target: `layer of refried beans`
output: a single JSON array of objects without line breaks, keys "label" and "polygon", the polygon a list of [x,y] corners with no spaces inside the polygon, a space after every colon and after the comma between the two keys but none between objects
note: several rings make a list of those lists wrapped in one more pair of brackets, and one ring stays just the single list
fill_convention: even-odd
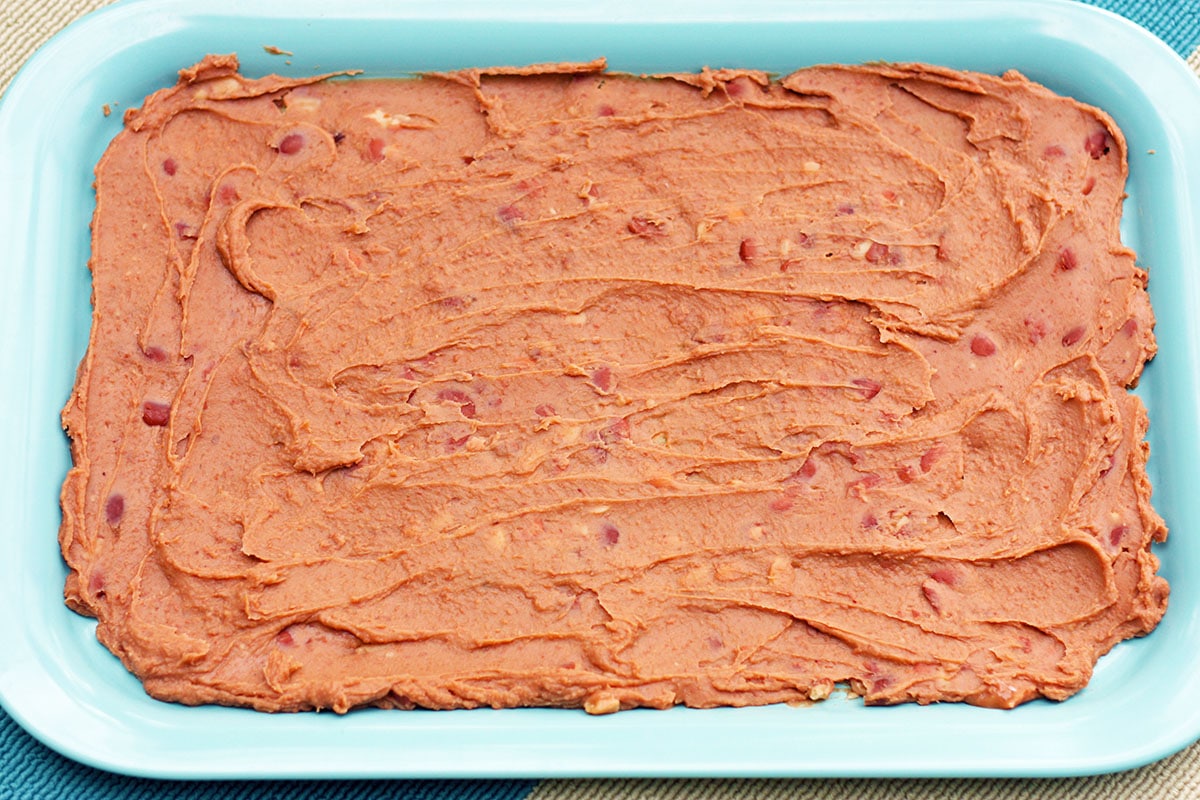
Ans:
[{"label": "layer of refried beans", "polygon": [[997,77],[919,65],[823,66],[778,79],[739,69],[643,78],[607,73],[602,62],[455,72],[404,80],[244,78],[229,56],[207,58],[132,112],[98,167],[93,239],[94,317],[89,347],[64,417],[76,461],[63,489],[67,603],[99,619],[98,636],[159,699],[277,709],[552,705],[587,708],[747,705],[822,699],[843,682],[871,703],[958,701],[1001,707],[1078,692],[1110,646],[1155,627],[1169,594],[1149,547],[1167,534],[1149,499],[1145,409],[1128,391],[1155,350],[1145,274],[1118,238],[1126,169],[1124,138],[1106,115],[1010,73]]}]

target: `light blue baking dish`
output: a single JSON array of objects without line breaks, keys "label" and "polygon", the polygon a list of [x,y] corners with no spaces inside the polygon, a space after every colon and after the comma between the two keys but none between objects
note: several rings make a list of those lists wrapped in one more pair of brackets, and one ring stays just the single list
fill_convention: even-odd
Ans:
[{"label": "light blue baking dish", "polygon": [[[1165,45],[1121,18],[1076,3],[1005,0],[959,3],[862,1],[800,4],[651,0],[599,4],[545,0],[517,5],[468,0],[447,11],[434,4],[358,0],[351,8],[321,0],[180,2],[176,0],[129,0],[92,15],[60,34],[26,65],[0,106],[0,281],[0,375],[0,507],[6,513],[0,574],[0,700],[9,713],[43,742],[76,759],[115,771],[160,777],[785,776],[1048,776],[1112,771],[1152,762],[1193,742],[1200,734],[1200,517],[1197,492],[1200,286],[1200,83]],[[1132,172],[1122,234],[1149,268],[1161,349],[1138,390],[1149,406],[1155,503],[1173,531],[1159,553],[1173,589],[1169,613],[1152,636],[1121,644],[1100,662],[1090,687],[1065,703],[1036,702],[1008,712],[959,706],[870,708],[839,696],[813,707],[625,712],[597,719],[576,711],[540,710],[273,715],[223,708],[186,708],[154,701],[94,638],[93,624],[67,610],[60,599],[65,569],[57,552],[58,489],[70,457],[57,420],[85,347],[90,319],[88,259],[92,169],[128,109],[206,53],[237,51],[248,75],[362,68],[372,77],[469,66],[608,57],[613,69],[643,72],[744,65],[784,73],[812,63],[916,60],[992,72],[1016,68],[1056,90],[1108,109],[1128,136]],[[294,58],[267,54],[265,44],[294,51]]]}]

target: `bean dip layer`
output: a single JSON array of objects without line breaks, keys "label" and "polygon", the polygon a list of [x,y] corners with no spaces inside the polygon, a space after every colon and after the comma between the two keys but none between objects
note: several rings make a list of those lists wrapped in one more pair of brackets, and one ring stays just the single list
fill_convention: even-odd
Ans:
[{"label": "bean dip layer", "polygon": [[645,78],[607,73],[603,62],[478,70],[400,80],[243,78],[233,56],[208,57],[133,111],[97,168],[91,340],[64,417],[75,460],[62,492],[67,604],[98,619],[98,637],[159,699],[273,710],[551,705],[603,713],[630,707],[748,705],[825,699],[840,684],[873,703],[959,701],[999,708],[1077,693],[1113,644],[1154,629],[1169,594],[1150,546],[1167,532],[1149,503],[1145,408],[1129,391],[1155,350],[1146,278],[1117,232],[1126,175],[1125,140],[1108,116],[1011,73],[998,77],[921,65],[815,66],[774,81],[760,72],[720,70]]}]

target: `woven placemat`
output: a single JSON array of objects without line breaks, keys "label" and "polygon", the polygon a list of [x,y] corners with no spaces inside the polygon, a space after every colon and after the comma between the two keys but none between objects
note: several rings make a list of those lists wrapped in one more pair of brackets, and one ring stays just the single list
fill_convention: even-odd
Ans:
[{"label": "woven placemat", "polygon": [[[1154,765],[1113,775],[1069,779],[841,780],[784,780],[762,779],[686,780],[423,781],[279,782],[164,782],[113,776],[73,763],[53,753],[23,732],[9,716],[0,711],[0,800],[69,797],[112,798],[201,798],[205,800],[232,800],[236,798],[275,798],[300,800],[392,798],[455,798],[459,800],[594,800],[618,796],[635,800],[678,800],[701,797],[717,800],[773,800],[778,797],[820,800],[1091,800],[1099,798],[1143,798],[1150,800],[1179,800],[1200,798],[1200,742]],[[0,0],[0,95],[34,50],[65,25],[113,0]],[[1200,1],[1092,0],[1093,4],[1122,13],[1154,31],[1177,50],[1190,53],[1188,64],[1200,74]]]}]

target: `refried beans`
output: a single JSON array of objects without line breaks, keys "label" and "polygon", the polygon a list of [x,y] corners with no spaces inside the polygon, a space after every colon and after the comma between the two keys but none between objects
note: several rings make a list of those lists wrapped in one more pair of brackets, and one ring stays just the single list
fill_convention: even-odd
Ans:
[{"label": "refried beans", "polygon": [[235,56],[209,56],[131,112],[97,168],[92,258],[94,314],[89,346],[63,417],[75,460],[62,491],[67,604],[98,619],[97,636],[159,699],[273,710],[565,706],[601,713],[637,706],[737,706],[825,699],[840,685],[874,703],[956,701],[998,707],[1075,694],[1114,643],[1153,630],[1168,600],[1150,545],[1167,534],[1149,499],[1145,407],[1128,391],[1156,350],[1145,273],[1118,237],[1126,168],[1124,137],[1107,115],[1011,73],[998,77],[922,65],[815,66],[781,78],[738,69],[641,77],[606,72],[604,62],[472,70],[402,79],[242,77]]}]

